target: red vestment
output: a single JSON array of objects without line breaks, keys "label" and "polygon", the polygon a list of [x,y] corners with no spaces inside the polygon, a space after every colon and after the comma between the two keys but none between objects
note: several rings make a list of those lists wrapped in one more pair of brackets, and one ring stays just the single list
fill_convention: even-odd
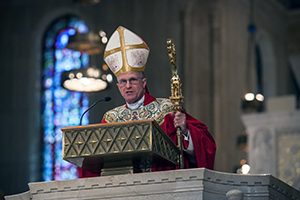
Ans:
[{"label": "red vestment", "polygon": [[[194,155],[193,155],[195,163],[193,165],[188,158],[187,154],[184,154],[184,164],[185,168],[198,167],[202,167],[210,169],[213,169],[215,156],[216,146],[213,138],[210,134],[206,125],[189,115],[190,114],[185,113],[186,115],[186,120],[187,128],[189,132],[192,139],[194,150]],[[160,124],[161,127],[165,132],[171,139],[176,145],[177,142],[176,129],[174,125],[174,112],[167,112],[164,116]],[[100,172],[92,172],[85,170],[79,170],[80,177],[88,177],[99,176]],[[144,107],[145,106],[157,100],[148,93],[145,93]],[[185,150],[188,146],[190,141],[183,140],[183,146]],[[172,168],[167,167],[162,169],[161,167],[157,168],[153,167],[155,169],[151,171],[167,170]],[[104,117],[100,123],[107,123],[107,121]]]}]

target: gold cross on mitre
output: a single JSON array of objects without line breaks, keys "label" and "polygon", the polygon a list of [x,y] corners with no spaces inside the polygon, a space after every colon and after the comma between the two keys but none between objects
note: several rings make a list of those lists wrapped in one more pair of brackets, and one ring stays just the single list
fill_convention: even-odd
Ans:
[{"label": "gold cross on mitre", "polygon": [[119,26],[114,32],[110,38],[105,49],[104,55],[104,59],[108,66],[115,75],[116,76],[124,72],[135,71],[139,72],[144,71],[148,56],[150,51],[148,45],[137,35],[131,31],[121,26]]}]

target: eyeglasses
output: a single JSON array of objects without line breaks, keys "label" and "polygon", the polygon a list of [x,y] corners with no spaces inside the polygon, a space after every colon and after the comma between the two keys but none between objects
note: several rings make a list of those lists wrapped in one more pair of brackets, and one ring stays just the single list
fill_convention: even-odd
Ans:
[{"label": "eyeglasses", "polygon": [[118,84],[121,86],[125,86],[127,83],[128,81],[130,85],[134,85],[138,84],[140,80],[143,80],[143,78],[131,78],[127,80],[126,79],[122,79],[118,80]]}]

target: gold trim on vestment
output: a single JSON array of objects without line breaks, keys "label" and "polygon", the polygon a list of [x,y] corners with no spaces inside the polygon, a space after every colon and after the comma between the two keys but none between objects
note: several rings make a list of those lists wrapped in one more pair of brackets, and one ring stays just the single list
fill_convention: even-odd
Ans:
[{"label": "gold trim on vestment", "polygon": [[105,121],[109,123],[116,122],[123,122],[137,120],[146,120],[150,119],[154,120],[160,125],[162,124],[166,115],[175,111],[174,105],[172,103],[169,99],[163,98],[157,98],[156,100],[152,102],[147,105],[134,110],[132,110],[126,107],[126,105],[120,106],[111,110],[106,113],[105,113],[104,117]]}]

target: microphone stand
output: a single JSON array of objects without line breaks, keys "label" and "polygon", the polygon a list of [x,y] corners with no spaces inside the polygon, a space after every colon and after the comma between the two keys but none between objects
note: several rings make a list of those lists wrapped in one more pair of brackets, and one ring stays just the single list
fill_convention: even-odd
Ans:
[{"label": "microphone stand", "polygon": [[80,127],[82,124],[82,120],[84,115],[90,110],[94,107],[100,102],[104,102],[112,100],[111,99],[111,97],[106,97],[101,99],[100,99],[95,102],[89,107],[84,111],[80,118],[80,124],[79,122]]}]

